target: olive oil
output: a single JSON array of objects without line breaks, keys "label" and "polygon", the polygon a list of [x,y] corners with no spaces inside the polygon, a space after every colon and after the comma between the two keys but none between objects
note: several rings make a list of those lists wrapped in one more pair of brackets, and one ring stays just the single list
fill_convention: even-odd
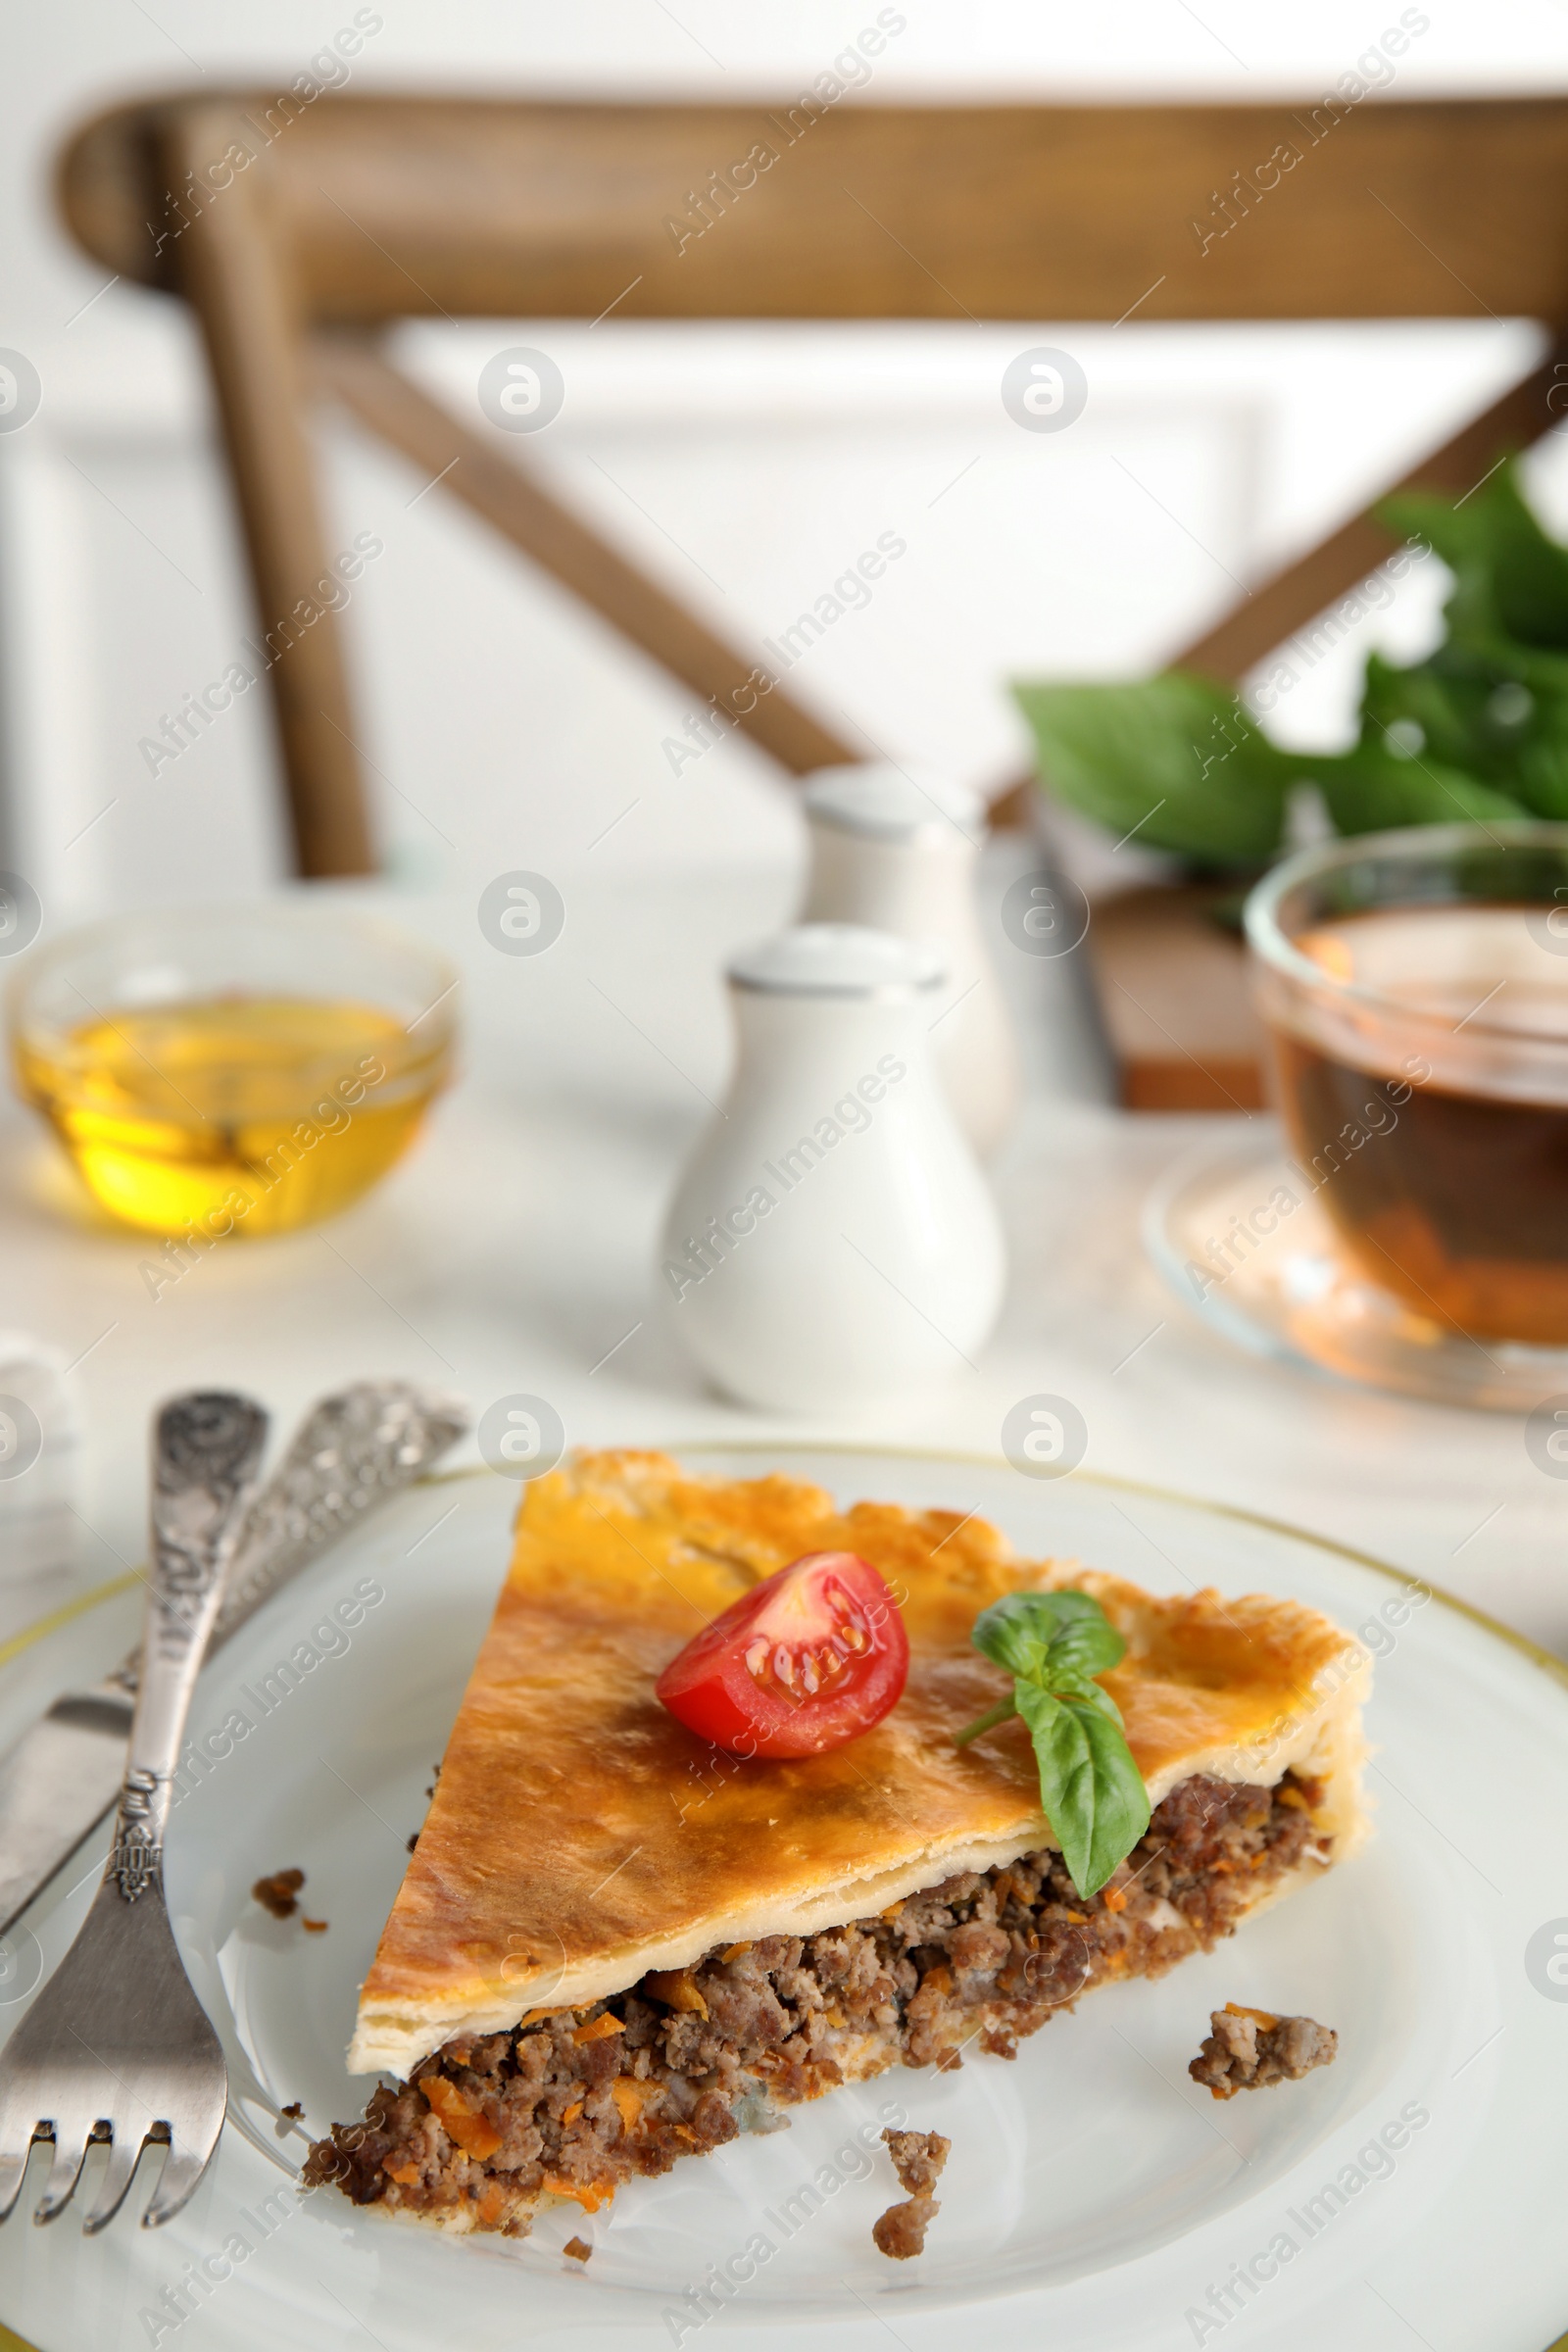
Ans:
[{"label": "olive oil", "polygon": [[381,1176],[406,1149],[446,1073],[445,1039],[423,1044],[393,1013],[368,1003],[234,993],[94,1015],[46,1046],[19,1038],[16,1050],[20,1091],[48,1118],[95,1200],[123,1222],[159,1233],[253,1237],[290,1230],[340,1211]]}]

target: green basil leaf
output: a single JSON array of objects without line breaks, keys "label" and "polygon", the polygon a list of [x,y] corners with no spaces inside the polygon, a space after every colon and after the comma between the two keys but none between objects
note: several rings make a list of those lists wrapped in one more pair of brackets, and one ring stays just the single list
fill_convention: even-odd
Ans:
[{"label": "green basil leaf", "polygon": [[1137,827],[1139,843],[1220,864],[1255,865],[1271,858],[1281,843],[1286,793],[1294,771],[1290,761],[1264,737],[1229,689],[1193,673],[1174,671],[1148,681],[1118,684],[1018,684],[1013,694],[1034,731],[1042,781],[1060,799],[1121,836]]},{"label": "green basil leaf", "polygon": [[1125,1654],[1126,1642],[1098,1607],[1096,1616],[1071,1622],[1053,1638],[1046,1655],[1044,1678],[1049,1688],[1058,1689],[1067,1676],[1095,1677],[1116,1666]]},{"label": "green basil leaf", "polygon": [[1105,1662],[1115,1664],[1125,1646],[1109,1625],[1099,1603],[1087,1594],[1072,1591],[1009,1593],[981,1612],[971,1630],[971,1644],[1008,1673],[1034,1678],[1042,1674],[1054,1644],[1079,1626],[1097,1626],[1117,1644],[1116,1655]]},{"label": "green basil leaf", "polygon": [[1362,745],[1386,747],[1391,727],[1425,759],[1507,788],[1506,779],[1515,761],[1518,729],[1500,723],[1493,716],[1497,679],[1491,664],[1457,653],[1446,645],[1437,655],[1412,666],[1398,667],[1375,653],[1368,657],[1362,702]]},{"label": "green basil leaf", "polygon": [[1568,816],[1568,662],[1560,662],[1561,679],[1545,676],[1545,658],[1497,634],[1483,647],[1445,645],[1424,662],[1399,668],[1373,655],[1368,660],[1363,701],[1363,744],[1376,745],[1419,736],[1412,748],[1428,762],[1458,769],[1516,798],[1530,813],[1558,820]]},{"label": "green basil leaf", "polygon": [[1299,756],[1300,780],[1318,783],[1338,833],[1348,835],[1413,825],[1519,817],[1529,813],[1517,798],[1421,755],[1400,759],[1388,749],[1367,745],[1340,757]]},{"label": "green basil leaf", "polygon": [[1029,1677],[1039,1673],[1057,1624],[1049,1611],[1037,1605],[1047,1596],[1017,1592],[1005,1596],[979,1613],[971,1629],[971,1644],[1008,1674]]},{"label": "green basil leaf", "polygon": [[1124,1725],[1121,1712],[1111,1694],[1091,1677],[1066,1670],[1048,1679],[1044,1685],[1054,1695],[1073,1698],[1095,1707],[1119,1729]]},{"label": "green basil leaf", "polygon": [[1557,820],[1568,819],[1568,698],[1544,713],[1542,722],[1521,745],[1510,786],[1535,815]]},{"label": "green basil leaf", "polygon": [[1360,743],[1349,755],[1320,755],[1283,751],[1264,735],[1228,688],[1194,673],[1173,671],[1133,685],[1037,682],[1013,689],[1035,734],[1042,781],[1062,800],[1110,830],[1208,866],[1256,866],[1277,853],[1292,785],[1315,782],[1341,834],[1461,820],[1481,823],[1532,814],[1568,819],[1568,549],[1546,533],[1526,500],[1519,462],[1510,459],[1461,500],[1431,493],[1396,493],[1378,510],[1391,530],[1424,539],[1453,573],[1446,609],[1446,640],[1428,661],[1399,669],[1374,654],[1368,662]]},{"label": "green basil leaf", "polygon": [[1466,621],[1488,611],[1503,632],[1536,647],[1568,649],[1568,551],[1544,532],[1522,493],[1519,465],[1512,459],[1460,504],[1427,493],[1398,493],[1386,500],[1378,511],[1389,526],[1404,535],[1424,537],[1456,574],[1456,595],[1449,614],[1450,634],[1461,636]]},{"label": "green basil leaf", "polygon": [[1150,1808],[1146,1788],[1120,1729],[1100,1707],[1079,1696],[1057,1697],[1035,1684],[1019,1681],[1016,1690],[1017,1709],[1029,1728],[1035,1747],[1043,1806],[1076,1890],[1086,1900],[1104,1885],[1149,1826]]}]

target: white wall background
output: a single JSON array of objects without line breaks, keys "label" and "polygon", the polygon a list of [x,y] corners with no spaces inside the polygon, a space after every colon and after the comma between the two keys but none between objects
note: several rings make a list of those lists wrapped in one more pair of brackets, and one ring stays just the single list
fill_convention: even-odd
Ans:
[{"label": "white wall background", "polygon": [[[848,614],[790,674],[793,687],[853,740],[942,758],[982,786],[1015,773],[1026,749],[1004,686],[1016,674],[1132,674],[1159,662],[1281,557],[1312,539],[1532,364],[1534,330],[1481,315],[1471,323],[1249,329],[928,326],[851,329],[528,323],[407,329],[403,358],[470,419],[480,366],[505,343],[542,343],[564,369],[568,398],[559,421],[527,447],[565,497],[744,644],[777,631],[885,530],[908,542],[865,610]],[[269,710],[258,688],[154,780],[136,747],[167,710],[220,673],[253,624],[195,342],[178,305],[114,283],[74,252],[52,213],[51,157],[86,113],[131,91],[294,75],[353,11],[335,0],[85,0],[67,15],[13,10],[6,37],[7,137],[0,149],[0,343],[27,353],[45,386],[38,416],[0,441],[0,657],[6,789],[0,859],[33,878],[53,923],[112,906],[246,891],[284,871]],[[792,803],[763,757],[732,741],[673,776],[662,749],[692,701],[452,504],[346,424],[321,421],[331,547],[372,529],[386,548],[356,589],[347,628],[379,833],[394,873],[466,891],[506,866],[630,873],[787,864],[798,849]],[[1136,0],[1108,15],[1051,0],[906,0],[909,24],[881,61],[864,102],[966,96],[1260,98],[1321,91],[1398,15],[1385,0],[1260,11],[1233,0]],[[379,0],[385,22],[357,64],[353,84],[724,99],[794,92],[875,11],[810,0],[589,0],[569,10],[532,0]],[[1399,72],[1401,93],[1568,88],[1568,14],[1546,0],[1439,1]],[[1086,415],[1059,437],[1023,434],[1002,413],[997,384],[1007,359],[1034,342],[1066,344],[1090,376]],[[1296,691],[1275,723],[1304,742],[1344,737],[1364,646],[1348,643]],[[1371,631],[1406,658],[1428,639],[1444,584],[1430,564]],[[1568,472],[1552,448],[1537,464],[1544,498],[1568,529]]]}]

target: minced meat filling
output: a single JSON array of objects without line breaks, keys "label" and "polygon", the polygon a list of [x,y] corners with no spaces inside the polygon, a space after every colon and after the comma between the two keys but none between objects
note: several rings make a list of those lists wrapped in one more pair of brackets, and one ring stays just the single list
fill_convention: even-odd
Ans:
[{"label": "minced meat filling", "polygon": [[1058,1854],[1049,1848],[981,1874],[964,1872],[869,1919],[804,1938],[784,1935],[715,1949],[688,1969],[652,1974],[626,1993],[489,2035],[450,2040],[404,2082],[376,2089],[362,2125],[338,2126],[310,2151],[306,2183],[337,2181],[354,2200],[423,2213],[452,2227],[523,2234],[542,2196],[571,2197],[590,2213],[627,2178],[665,2173],[678,2157],[716,2146],[766,2119],[773,2102],[797,2102],[893,2064],[956,2066],[969,2043],[1003,2057],[1089,1986],[1123,1976],[1155,1975],[1227,1934],[1260,1888],[1311,1852],[1326,1862],[1330,1847],[1310,1818],[1320,1790],[1290,1773],[1273,1791],[1197,1777],[1180,1784],[1156,1808],[1146,1836],[1099,1895],[1080,1902]]}]

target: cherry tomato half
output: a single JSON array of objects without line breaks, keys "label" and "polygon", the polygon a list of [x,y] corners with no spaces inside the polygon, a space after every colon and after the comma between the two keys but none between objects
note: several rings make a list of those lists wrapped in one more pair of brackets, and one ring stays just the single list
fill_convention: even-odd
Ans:
[{"label": "cherry tomato half", "polygon": [[818,1552],[803,1556],[763,1581],[714,1619],[667,1666],[657,1683],[657,1697],[694,1734],[743,1757],[787,1758],[820,1753],[856,1739],[887,1715],[902,1695],[908,1670],[908,1643],[902,1617],[884,1579],[867,1561],[850,1552]]}]

